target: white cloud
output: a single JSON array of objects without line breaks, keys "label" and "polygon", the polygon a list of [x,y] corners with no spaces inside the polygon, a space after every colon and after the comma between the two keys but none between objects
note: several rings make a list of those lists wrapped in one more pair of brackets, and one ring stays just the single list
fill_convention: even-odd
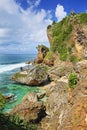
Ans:
[{"label": "white cloud", "polygon": [[36,7],[40,4],[41,0],[27,0],[28,5],[29,3],[30,8],[32,8]]},{"label": "white cloud", "polygon": [[35,5],[36,6],[38,6],[39,5],[41,0],[36,0]]},{"label": "white cloud", "polygon": [[64,7],[62,5],[58,4],[56,8],[55,15],[58,21],[61,21],[65,16],[66,18],[67,12],[64,11]]},{"label": "white cloud", "polygon": [[[12,0],[2,0],[4,1],[0,2],[0,46],[0,51],[2,51],[2,52],[6,50],[7,51],[14,52],[18,51],[22,52],[23,51],[28,52],[32,50],[34,51],[37,45],[41,43],[41,44],[43,43],[47,45],[49,45],[47,37],[46,30],[47,26],[52,22],[51,19],[51,15],[50,11],[46,11],[43,9],[42,9],[38,11],[34,9],[33,11],[31,8],[31,7],[26,10],[24,10],[17,4]],[[37,0],[35,6],[37,5],[38,6],[40,2],[40,0]]]},{"label": "white cloud", "polygon": [[7,28],[0,28],[0,38],[2,38],[7,37],[10,30]]}]

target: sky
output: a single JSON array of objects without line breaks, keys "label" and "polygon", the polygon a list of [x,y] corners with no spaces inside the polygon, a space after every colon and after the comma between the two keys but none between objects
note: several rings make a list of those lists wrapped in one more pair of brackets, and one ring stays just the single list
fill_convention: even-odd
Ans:
[{"label": "sky", "polygon": [[43,44],[49,47],[49,43],[46,32],[47,26],[53,22],[54,20],[57,22],[61,21],[63,18],[69,15],[71,10],[74,10],[76,13],[87,12],[87,1],[85,0],[81,1],[83,0],[3,0],[1,1],[0,2],[0,53],[7,54],[15,54],[22,53],[20,54],[32,53],[36,53],[36,46]]}]

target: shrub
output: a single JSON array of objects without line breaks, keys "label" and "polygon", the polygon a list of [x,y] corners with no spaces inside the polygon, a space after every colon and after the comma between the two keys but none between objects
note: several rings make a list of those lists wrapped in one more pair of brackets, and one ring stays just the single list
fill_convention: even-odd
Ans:
[{"label": "shrub", "polygon": [[68,46],[68,51],[71,55],[72,49],[71,45],[69,48]]},{"label": "shrub", "polygon": [[0,93],[0,110],[3,109],[4,109],[6,101],[4,96]]},{"label": "shrub", "polygon": [[53,21],[52,25],[57,24],[55,23],[57,22]]},{"label": "shrub", "polygon": [[51,25],[49,25],[48,24],[47,29],[50,29],[51,27]]},{"label": "shrub", "polygon": [[83,13],[79,15],[81,16],[79,18],[81,23],[85,23],[83,24],[87,23],[87,13]]},{"label": "shrub", "polygon": [[70,57],[70,61],[73,62],[77,62],[78,60],[78,59],[75,55],[71,55]]},{"label": "shrub", "polygon": [[78,80],[77,75],[75,73],[71,73],[68,78],[68,83],[70,88],[75,88]]},{"label": "shrub", "polygon": [[0,127],[1,125],[0,130],[37,130],[37,124],[33,124],[26,122],[25,122],[22,120],[17,116],[13,116],[5,115],[0,113]]},{"label": "shrub", "polygon": [[54,59],[54,55],[52,51],[49,51],[45,57],[44,60],[49,59],[50,60]]},{"label": "shrub", "polygon": [[49,50],[49,48],[44,45],[39,45],[36,47],[38,51],[41,49],[43,49],[44,52],[44,49],[47,53]]}]

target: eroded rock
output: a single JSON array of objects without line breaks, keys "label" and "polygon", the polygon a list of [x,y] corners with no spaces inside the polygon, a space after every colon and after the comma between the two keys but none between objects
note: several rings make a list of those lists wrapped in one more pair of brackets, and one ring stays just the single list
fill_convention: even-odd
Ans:
[{"label": "eroded rock", "polygon": [[46,70],[46,68],[45,67],[41,65],[36,65],[38,66],[34,66],[34,67],[23,72],[24,71],[14,74],[11,78],[11,79],[19,83],[33,86],[35,85],[39,85],[47,81],[48,80],[48,76]]},{"label": "eroded rock", "polygon": [[39,102],[37,98],[37,95],[33,93],[28,93],[23,99],[21,103],[17,105],[11,110],[9,114],[13,115],[17,115],[22,119],[28,122],[37,123],[46,115],[45,111],[45,107],[42,102]]}]

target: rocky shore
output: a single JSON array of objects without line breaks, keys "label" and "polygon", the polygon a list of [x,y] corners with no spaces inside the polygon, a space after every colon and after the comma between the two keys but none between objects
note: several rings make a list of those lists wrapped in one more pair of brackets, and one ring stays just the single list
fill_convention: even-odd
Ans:
[{"label": "rocky shore", "polygon": [[[55,29],[60,25],[54,24],[56,25],[50,25],[47,30],[48,40],[49,38],[50,44],[50,48],[51,48],[48,52],[48,49],[43,46],[38,46],[40,47],[38,50],[38,55],[34,62],[34,67],[30,69],[14,74],[11,78],[13,80],[19,83],[24,84],[35,86],[39,86],[39,93],[29,93],[25,96],[20,104],[16,106],[11,110],[9,114],[13,115],[17,115],[24,120],[28,122],[37,123],[38,125],[38,129],[41,130],[87,130],[87,61],[86,56],[84,52],[86,51],[87,47],[87,25],[82,23],[78,25],[78,21],[76,22],[75,23],[76,16],[73,14],[69,17],[68,26],[72,23],[72,30],[68,30],[71,35],[67,33],[69,37],[67,41],[67,46],[62,46],[63,48],[61,49],[55,52],[51,50],[54,43],[55,33],[54,37],[52,32],[54,28]],[[63,20],[61,24],[63,27],[67,27]],[[65,47],[67,49],[67,53],[66,55]],[[62,49],[65,50],[63,54]],[[58,32],[57,35],[59,36]],[[64,19],[65,20],[68,18]],[[68,29],[64,30],[65,31]],[[56,50],[56,45],[55,48]],[[66,58],[67,55],[67,59]]]}]

